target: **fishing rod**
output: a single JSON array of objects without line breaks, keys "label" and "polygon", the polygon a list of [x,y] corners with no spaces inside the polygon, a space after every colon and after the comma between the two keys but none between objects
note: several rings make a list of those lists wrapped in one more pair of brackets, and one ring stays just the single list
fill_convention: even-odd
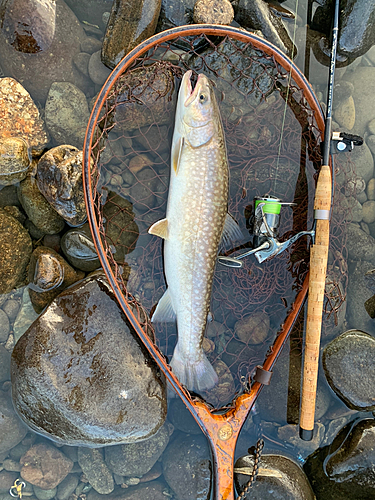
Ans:
[{"label": "fishing rod", "polygon": [[309,442],[313,437],[318,372],[324,296],[329,244],[329,235],[332,195],[331,191],[332,185],[331,169],[329,163],[331,139],[333,90],[337,48],[339,15],[339,0],[335,0],[335,4],[332,35],[332,41],[327,102],[324,137],[322,166],[319,175],[316,189],[314,205],[315,233],[315,239],[310,251],[309,294],[306,329],[301,407],[300,418],[300,438]]}]

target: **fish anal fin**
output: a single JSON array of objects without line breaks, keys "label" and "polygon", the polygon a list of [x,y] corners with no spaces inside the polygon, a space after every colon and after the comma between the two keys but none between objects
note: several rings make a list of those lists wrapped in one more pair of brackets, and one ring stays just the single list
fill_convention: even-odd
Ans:
[{"label": "fish anal fin", "polygon": [[231,247],[233,242],[243,240],[243,235],[237,223],[231,215],[227,212],[226,216],[222,236],[219,247],[221,251]]},{"label": "fish anal fin", "polygon": [[158,236],[164,239],[168,239],[168,221],[166,218],[160,220],[156,222],[148,229],[148,233],[154,235]]},{"label": "fish anal fin", "polygon": [[176,318],[176,314],[173,308],[168,288],[162,297],[159,301],[151,319],[152,322],[174,322]]},{"label": "fish anal fin", "polygon": [[173,146],[172,151],[172,165],[175,173],[178,174],[179,167],[182,153],[182,151],[184,144],[184,137],[179,137],[177,141]]}]

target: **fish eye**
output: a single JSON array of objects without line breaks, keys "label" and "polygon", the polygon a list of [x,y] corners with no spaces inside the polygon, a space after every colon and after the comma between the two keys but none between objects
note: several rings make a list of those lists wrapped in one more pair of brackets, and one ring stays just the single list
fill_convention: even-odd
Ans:
[{"label": "fish eye", "polygon": [[201,103],[202,103],[206,102],[207,98],[206,94],[202,93],[199,95],[199,99]]}]

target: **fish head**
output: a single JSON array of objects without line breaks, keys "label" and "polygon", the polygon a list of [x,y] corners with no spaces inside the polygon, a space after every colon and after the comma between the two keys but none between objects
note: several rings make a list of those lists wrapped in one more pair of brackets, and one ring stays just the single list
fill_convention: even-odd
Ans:
[{"label": "fish head", "polygon": [[191,81],[192,71],[190,70],[184,74],[181,84],[178,103],[176,120],[180,120],[184,129],[183,136],[195,147],[207,143],[215,132],[221,125],[220,115],[213,88],[211,81],[203,74],[199,74],[194,90]]}]

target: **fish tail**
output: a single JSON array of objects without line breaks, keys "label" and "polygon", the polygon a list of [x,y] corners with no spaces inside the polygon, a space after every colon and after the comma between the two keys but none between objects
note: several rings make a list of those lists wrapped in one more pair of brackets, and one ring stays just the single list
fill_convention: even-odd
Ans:
[{"label": "fish tail", "polygon": [[198,390],[196,391],[208,390],[214,387],[218,381],[218,377],[213,367],[207,358],[203,351],[202,351],[201,355],[197,361],[188,361],[181,358],[178,349],[178,345],[177,343],[170,365],[179,382],[190,390]]}]

